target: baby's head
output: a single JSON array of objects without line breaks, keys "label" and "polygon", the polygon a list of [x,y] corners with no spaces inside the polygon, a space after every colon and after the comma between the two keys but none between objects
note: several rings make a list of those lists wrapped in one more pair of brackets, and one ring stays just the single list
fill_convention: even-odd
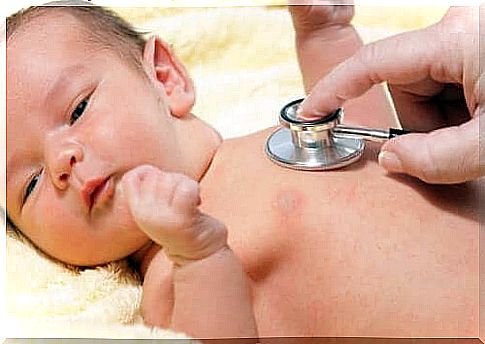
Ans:
[{"label": "baby's head", "polygon": [[[219,142],[219,137],[209,126],[190,114],[195,98],[193,85],[185,70],[164,42],[154,36],[146,41],[124,21],[103,8],[88,5],[81,7],[43,7],[33,8],[10,17],[7,22],[7,212],[14,224],[44,252],[62,261],[77,265],[95,265],[125,257],[137,251],[149,241],[137,227],[132,218],[118,183],[125,172],[141,164],[151,164],[164,170],[182,173],[198,180],[206,169]],[[110,192],[100,192],[103,187]]]}]

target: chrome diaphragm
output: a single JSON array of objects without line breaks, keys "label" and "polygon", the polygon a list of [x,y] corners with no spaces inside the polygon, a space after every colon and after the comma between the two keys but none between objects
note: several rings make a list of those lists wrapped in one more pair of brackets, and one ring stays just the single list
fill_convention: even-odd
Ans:
[{"label": "chrome diaphragm", "polygon": [[410,133],[406,130],[391,128],[387,130],[345,126],[341,124],[344,113],[343,108],[338,109],[328,116],[320,119],[310,121],[299,118],[297,112],[299,105],[304,99],[299,99],[286,104],[280,112],[279,120],[282,127],[273,132],[267,140],[265,149],[269,158],[278,165],[299,170],[328,170],[342,168],[359,160],[365,150],[365,141],[384,142],[396,136]]}]

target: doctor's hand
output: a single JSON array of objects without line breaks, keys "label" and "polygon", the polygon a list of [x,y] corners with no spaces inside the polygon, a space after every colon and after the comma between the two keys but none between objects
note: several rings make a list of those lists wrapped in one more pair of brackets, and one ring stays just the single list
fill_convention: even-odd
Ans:
[{"label": "doctor's hand", "polygon": [[484,94],[479,87],[479,81],[484,78],[479,69],[479,11],[485,11],[485,6],[479,7],[452,7],[438,23],[424,29],[405,33],[369,44],[363,47],[354,55],[339,65],[328,75],[319,81],[301,106],[300,115],[304,117],[325,116],[339,107],[347,100],[360,96],[375,84],[387,81],[403,128],[427,133],[408,134],[392,139],[382,146],[379,156],[379,164],[391,172],[404,173],[415,176],[428,183],[458,183],[477,178],[485,174],[484,166],[480,166],[479,137],[479,117],[483,118]]}]

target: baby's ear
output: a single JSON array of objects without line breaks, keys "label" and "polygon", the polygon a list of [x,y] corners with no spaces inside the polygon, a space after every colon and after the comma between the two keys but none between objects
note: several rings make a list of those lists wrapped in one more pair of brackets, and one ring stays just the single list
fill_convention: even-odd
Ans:
[{"label": "baby's ear", "polygon": [[158,37],[153,36],[146,43],[143,55],[144,64],[148,67],[150,76],[163,87],[168,100],[170,109],[173,116],[180,118],[190,113],[195,101],[195,93],[193,84],[184,67],[170,50],[169,46]]}]

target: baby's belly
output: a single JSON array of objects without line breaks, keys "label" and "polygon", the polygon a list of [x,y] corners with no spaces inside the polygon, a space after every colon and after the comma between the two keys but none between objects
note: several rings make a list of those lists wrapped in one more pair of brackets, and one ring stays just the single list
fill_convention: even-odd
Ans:
[{"label": "baby's belly", "polygon": [[441,247],[435,250],[431,246],[406,244],[402,239],[397,243],[369,240],[354,236],[342,242],[328,244],[318,242],[295,245],[295,251],[284,253],[279,263],[261,280],[255,279],[255,310],[261,335],[266,336],[358,336],[389,337],[393,336],[416,337],[476,337],[478,329],[478,273],[476,249],[467,244],[468,251],[452,252]]}]

